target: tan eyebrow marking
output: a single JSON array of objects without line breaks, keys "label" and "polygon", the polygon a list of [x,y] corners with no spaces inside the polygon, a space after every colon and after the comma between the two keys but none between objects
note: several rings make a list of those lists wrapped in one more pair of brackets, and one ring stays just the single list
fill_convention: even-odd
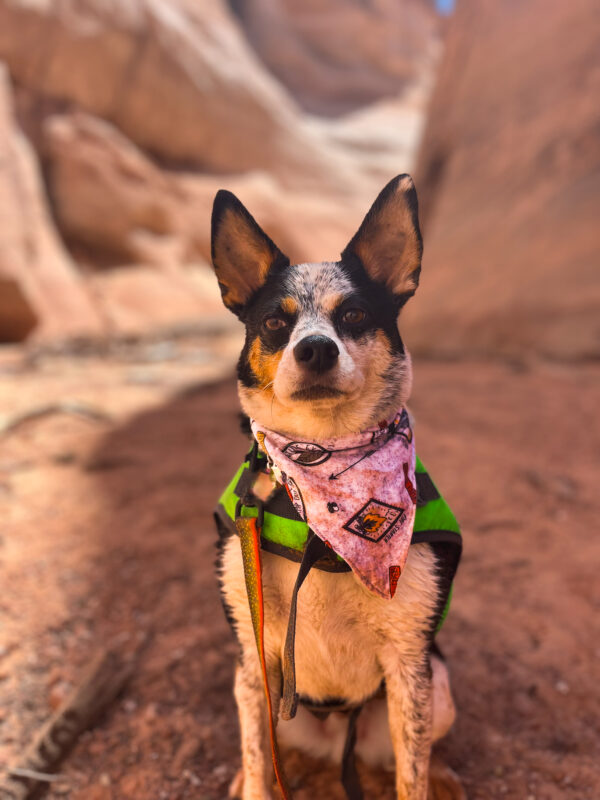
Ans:
[{"label": "tan eyebrow marking", "polygon": [[328,294],[323,297],[320,304],[323,309],[328,312],[332,312],[344,301],[346,296],[341,293],[337,293],[333,294]]},{"label": "tan eyebrow marking", "polygon": [[296,314],[298,311],[298,303],[294,298],[290,296],[285,296],[281,301],[281,308],[287,313],[292,314]]}]

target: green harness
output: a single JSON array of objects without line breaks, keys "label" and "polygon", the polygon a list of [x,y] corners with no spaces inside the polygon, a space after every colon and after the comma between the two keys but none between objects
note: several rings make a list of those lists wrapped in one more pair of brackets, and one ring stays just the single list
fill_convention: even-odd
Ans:
[{"label": "green harness", "polygon": [[[454,569],[450,567],[453,578],[459,561],[462,544],[459,526],[450,508],[437,489],[417,456],[416,467],[417,491],[417,507],[413,531],[412,544],[423,543],[435,544],[448,543],[453,551]],[[298,515],[284,489],[280,486],[264,505],[264,518],[261,534],[261,545],[262,549],[296,562],[301,562],[309,532],[309,526]],[[254,474],[250,468],[251,453],[249,454],[221,495],[215,514],[218,520],[232,533],[236,533],[235,518],[237,504],[250,488]],[[334,572],[345,572],[351,570],[346,563],[336,555],[318,562],[314,567]],[[449,610],[452,590],[450,584],[435,631],[439,630]],[[257,516],[257,508],[248,508],[247,516]]]},{"label": "green harness", "polygon": [[[215,519],[221,538],[236,535],[240,536],[246,585],[269,713],[270,734],[273,762],[278,785],[285,800],[291,797],[280,762],[269,690],[264,651],[264,617],[260,549],[299,563],[300,567],[292,597],[282,668],[283,678],[281,713],[285,720],[295,716],[298,700],[320,717],[334,711],[348,711],[348,728],[342,761],[342,781],[348,800],[362,800],[363,796],[354,759],[354,746],[356,738],[356,721],[362,705],[349,706],[342,701],[323,704],[311,702],[309,698],[299,698],[296,692],[294,643],[296,622],[297,594],[311,567],[331,572],[350,572],[349,565],[329,549],[299,516],[283,487],[277,487],[264,503],[252,493],[259,472],[267,473],[266,459],[259,452],[255,444],[221,496],[215,512]],[[460,530],[454,515],[417,457],[415,475],[417,486],[417,506],[411,544],[428,543],[436,556],[440,595],[431,628],[431,643],[441,627],[450,607],[452,584],[462,550]]]}]

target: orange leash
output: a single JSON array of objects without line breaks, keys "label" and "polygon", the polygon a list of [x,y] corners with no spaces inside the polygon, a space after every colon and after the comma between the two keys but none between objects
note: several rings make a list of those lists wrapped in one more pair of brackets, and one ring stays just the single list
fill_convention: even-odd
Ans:
[{"label": "orange leash", "polygon": [[[268,712],[270,741],[273,765],[278,786],[284,800],[290,800],[291,796],[287,787],[287,783],[281,765],[275,730],[275,723],[268,680],[264,644],[264,603],[262,583],[262,571],[260,538],[262,526],[262,506],[258,505],[258,517],[241,517],[242,502],[240,501],[236,510],[235,524],[240,538],[243,562],[245,582],[247,591],[252,622],[262,674]],[[248,505],[256,505],[259,501],[251,501]]]},{"label": "orange leash", "polygon": [[[282,767],[276,737],[275,722],[269,688],[264,645],[264,604],[262,578],[261,545],[261,535],[264,511],[262,501],[248,493],[245,498],[238,501],[235,516],[235,525],[240,538],[246,588],[262,675],[267,706],[272,760],[276,778],[283,800],[290,800],[291,796]],[[318,560],[328,555],[328,547],[310,530],[292,596],[283,663],[283,694],[281,712],[284,719],[290,719],[295,716],[298,697],[296,693],[294,648],[298,591],[310,570]],[[364,800],[355,763],[354,750],[356,738],[356,719],[363,705],[351,709],[342,761],[342,781],[348,800]],[[243,506],[257,509],[258,517],[242,517]]]}]

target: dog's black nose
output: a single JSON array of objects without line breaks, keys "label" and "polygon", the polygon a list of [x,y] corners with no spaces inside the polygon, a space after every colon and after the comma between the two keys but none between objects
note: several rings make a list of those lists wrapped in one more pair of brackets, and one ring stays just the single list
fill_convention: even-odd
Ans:
[{"label": "dog's black nose", "polygon": [[337,361],[339,353],[339,349],[333,340],[323,335],[312,335],[302,339],[294,348],[294,355],[297,362],[303,367],[317,373],[322,373],[327,371],[333,367]]}]

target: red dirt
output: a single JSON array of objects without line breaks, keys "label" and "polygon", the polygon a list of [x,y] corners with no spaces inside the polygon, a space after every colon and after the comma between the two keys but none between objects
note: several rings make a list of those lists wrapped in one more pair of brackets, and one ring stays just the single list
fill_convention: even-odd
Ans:
[{"label": "red dirt", "polygon": [[[221,610],[213,568],[215,535],[210,516],[214,501],[243,454],[245,442],[237,430],[237,402],[233,380],[188,391],[143,410],[112,428],[61,415],[32,421],[0,440],[0,556],[2,639],[0,646],[0,763],[15,759],[38,725],[61,700],[100,644],[113,644],[129,652],[144,642],[136,675],[121,698],[81,740],[59,770],[64,778],[51,786],[45,797],[73,800],[150,800],[221,800],[239,764],[237,723],[231,689],[235,646]],[[459,718],[440,751],[463,778],[470,798],[521,800],[596,799],[600,794],[600,703],[597,685],[600,663],[600,605],[597,466],[600,443],[600,371],[596,365],[513,367],[499,364],[417,362],[414,401],[419,452],[464,526],[465,553],[441,642],[450,662]],[[341,798],[335,770],[293,755],[288,766],[298,798]],[[368,798],[393,799],[391,778],[364,773]],[[123,405],[132,409],[131,389],[122,387]],[[24,376],[19,385],[26,391],[34,377]]]}]

